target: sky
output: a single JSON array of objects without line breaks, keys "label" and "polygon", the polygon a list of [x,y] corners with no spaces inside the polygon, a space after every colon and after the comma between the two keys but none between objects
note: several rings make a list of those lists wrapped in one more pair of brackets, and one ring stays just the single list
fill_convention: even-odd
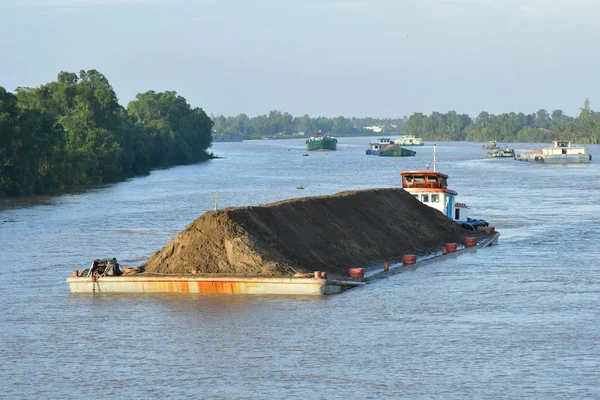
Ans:
[{"label": "sky", "polygon": [[417,112],[425,113],[455,111],[475,117],[481,111],[495,113],[562,109],[568,115],[577,116],[587,97],[593,110],[600,102],[600,0],[0,0],[0,86],[12,92],[18,87],[36,87],[57,79],[58,72],[96,69],[107,77],[124,107],[141,92],[173,90],[210,115],[234,116],[243,113],[251,117],[279,110],[296,116],[401,117]]}]

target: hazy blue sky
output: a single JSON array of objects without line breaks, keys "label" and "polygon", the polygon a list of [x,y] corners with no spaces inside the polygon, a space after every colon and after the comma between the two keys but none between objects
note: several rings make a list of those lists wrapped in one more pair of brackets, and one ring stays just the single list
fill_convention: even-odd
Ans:
[{"label": "hazy blue sky", "polygon": [[600,0],[46,0],[0,0],[0,85],[13,92],[17,86],[35,87],[55,79],[60,70],[76,72],[82,69],[97,69],[109,79],[124,106],[139,92],[175,90],[192,104],[212,114],[256,116],[276,109],[296,115],[401,117],[410,113],[454,110],[474,116],[483,110],[493,113],[560,109],[575,116],[587,96],[594,110],[600,101]]}]

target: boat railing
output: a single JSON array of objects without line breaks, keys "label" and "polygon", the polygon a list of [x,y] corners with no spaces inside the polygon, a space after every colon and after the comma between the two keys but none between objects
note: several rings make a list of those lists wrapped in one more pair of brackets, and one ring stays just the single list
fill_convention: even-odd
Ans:
[{"label": "boat railing", "polygon": [[402,184],[403,188],[419,188],[436,189],[443,188],[440,184],[439,182],[434,181],[424,182],[426,181],[411,182],[407,180],[403,180]]}]

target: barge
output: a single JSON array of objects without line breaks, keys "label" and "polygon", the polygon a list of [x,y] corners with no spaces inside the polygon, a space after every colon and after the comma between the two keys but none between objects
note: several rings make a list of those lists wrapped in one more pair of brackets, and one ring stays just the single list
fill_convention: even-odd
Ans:
[{"label": "barge", "polygon": [[490,150],[486,155],[487,158],[514,158],[515,154],[514,149],[506,147],[502,147],[494,150]]},{"label": "barge", "polygon": [[335,137],[326,135],[320,130],[316,135],[310,137],[306,141],[307,150],[312,151],[316,151],[337,150],[337,140]]},{"label": "barge", "polygon": [[399,157],[412,156],[416,155],[416,152],[411,150],[400,147],[399,145],[394,143],[394,141],[388,138],[380,138],[377,142],[369,143],[370,148],[366,150],[366,155],[374,155],[388,157]]},{"label": "barge", "polygon": [[590,154],[587,146],[574,146],[568,141],[554,141],[552,146],[544,147],[539,150],[534,150],[524,151],[516,155],[513,159],[520,161],[543,163],[553,163],[557,164],[576,163],[590,163],[592,160],[592,155]]},{"label": "barge", "polygon": [[[259,206],[227,208],[204,213],[143,264],[135,268],[122,268],[116,259],[94,260],[90,268],[80,271],[76,270],[66,279],[71,293],[210,293],[314,296],[335,294],[366,284],[371,276],[381,272],[382,266],[377,264],[384,261],[383,272],[400,271],[402,266],[418,264],[462,249],[487,246],[496,242],[499,234],[492,228],[464,230],[452,219],[414,200],[409,187],[371,189],[282,201]],[[428,182],[412,183],[419,194],[455,195],[454,191],[447,188],[446,176],[436,172],[434,167],[433,176],[430,171],[412,172],[405,178],[420,176],[428,178]],[[448,203],[453,205],[452,210],[462,207],[453,201]],[[402,258],[402,265],[393,264]],[[312,213],[314,209],[321,210],[319,214]],[[358,264],[366,267],[349,267]],[[429,235],[420,235],[425,230]]]},{"label": "barge", "polygon": [[293,295],[325,295],[336,294],[353,287],[363,285],[363,282],[351,280],[325,279],[319,276],[315,278],[271,277],[202,276],[194,275],[173,275],[141,274],[133,276],[116,276],[88,277],[76,276],[75,270],[73,276],[67,279],[71,293],[183,293],[214,294],[218,293],[231,294]]},{"label": "barge", "polygon": [[316,270],[312,276],[300,273],[298,277],[246,277],[224,276],[174,275],[148,274],[112,276],[104,275],[85,276],[88,272],[73,271],[73,276],[66,279],[71,293],[99,294],[104,293],[134,293],[141,294],[158,293],[223,294],[319,296],[338,294],[352,288],[363,286],[376,279],[390,276],[411,268],[415,268],[439,260],[448,255],[471,251],[497,244],[499,232],[480,232],[478,237],[466,237],[463,244],[449,243],[433,254],[419,258],[415,255],[404,256],[402,262],[388,263],[368,268],[352,268],[348,270],[348,279],[328,279],[326,274]]}]

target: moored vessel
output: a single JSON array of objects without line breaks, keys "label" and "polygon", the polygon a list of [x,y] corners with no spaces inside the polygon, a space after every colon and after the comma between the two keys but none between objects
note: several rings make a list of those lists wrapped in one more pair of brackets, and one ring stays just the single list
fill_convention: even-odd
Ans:
[{"label": "moored vessel", "polygon": [[337,140],[335,137],[326,135],[320,130],[316,135],[312,136],[308,139],[306,141],[307,150],[313,151],[317,150],[336,150],[337,146]]}]

